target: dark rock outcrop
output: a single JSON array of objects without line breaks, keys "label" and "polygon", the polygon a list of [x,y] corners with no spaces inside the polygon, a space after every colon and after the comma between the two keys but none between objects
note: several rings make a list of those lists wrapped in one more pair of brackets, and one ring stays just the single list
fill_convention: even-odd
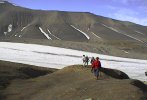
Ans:
[{"label": "dark rock outcrop", "polygon": [[101,68],[101,72],[105,73],[107,75],[117,79],[129,79],[129,76],[123,72],[118,70],[113,69]]}]

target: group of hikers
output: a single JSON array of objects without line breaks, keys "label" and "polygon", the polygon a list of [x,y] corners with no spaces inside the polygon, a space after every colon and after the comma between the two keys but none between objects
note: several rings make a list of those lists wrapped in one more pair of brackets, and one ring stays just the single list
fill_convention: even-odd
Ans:
[{"label": "group of hikers", "polygon": [[[100,74],[101,64],[100,59],[99,61],[99,57],[94,58],[93,56],[90,60],[88,56],[83,55],[83,60],[82,58],[83,62],[83,66],[85,67],[89,65],[88,63],[90,62],[91,64],[91,72],[95,74],[94,75],[96,76],[96,79],[98,79]],[[147,75],[147,70],[145,73],[146,77]]]},{"label": "group of hikers", "polygon": [[91,64],[91,72],[95,74],[93,75],[95,75],[97,80],[98,80],[100,74],[99,70],[100,71],[101,66],[101,62],[99,61],[99,57],[94,58],[93,56],[91,59],[91,61],[88,56],[83,55],[83,60],[82,58],[83,62],[83,66],[85,67],[88,66],[89,60]]}]

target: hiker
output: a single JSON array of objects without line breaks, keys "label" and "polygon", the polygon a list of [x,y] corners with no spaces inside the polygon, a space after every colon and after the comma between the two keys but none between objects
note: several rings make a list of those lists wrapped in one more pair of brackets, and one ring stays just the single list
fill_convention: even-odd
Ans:
[{"label": "hiker", "polygon": [[88,65],[89,61],[89,57],[87,55],[86,57],[86,65]]},{"label": "hiker", "polygon": [[94,62],[95,58],[93,57],[92,56],[90,63],[92,64]]},{"label": "hiker", "polygon": [[99,57],[96,57],[96,60],[92,63],[92,67],[94,74],[95,75],[97,80],[98,80],[100,68],[101,68],[101,62],[99,61]]},{"label": "hiker", "polygon": [[[95,59],[96,58],[92,57],[90,62],[91,64],[92,65],[95,60]],[[92,66],[91,72],[93,73],[93,68]]]},{"label": "hiker", "polygon": [[85,68],[86,64],[86,56],[84,54],[82,59],[83,61],[83,65]]}]

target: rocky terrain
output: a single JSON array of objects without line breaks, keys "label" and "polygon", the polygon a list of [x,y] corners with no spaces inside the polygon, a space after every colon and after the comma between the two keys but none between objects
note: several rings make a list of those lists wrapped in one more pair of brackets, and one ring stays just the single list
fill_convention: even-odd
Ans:
[{"label": "rocky terrain", "polygon": [[3,90],[5,90],[11,83],[11,81],[16,80],[18,80],[18,82],[21,80],[26,80],[31,78],[35,78],[40,76],[52,73],[56,71],[57,71],[57,69],[49,68],[40,67],[28,65],[16,63],[13,63],[5,61],[0,61],[0,100],[3,100],[4,98],[3,94]]},{"label": "rocky terrain", "polygon": [[124,73],[120,71],[112,69],[108,69],[104,68],[101,71],[100,77],[97,81],[93,74],[90,70],[90,66],[84,67],[80,65],[69,66],[64,68],[60,70],[50,69],[39,67],[27,65],[13,63],[0,61],[0,83],[1,81],[0,98],[2,100],[55,100],[82,100],[86,99],[95,100],[101,99],[99,100],[147,100],[147,85],[143,84],[141,81],[129,79],[129,77]]}]

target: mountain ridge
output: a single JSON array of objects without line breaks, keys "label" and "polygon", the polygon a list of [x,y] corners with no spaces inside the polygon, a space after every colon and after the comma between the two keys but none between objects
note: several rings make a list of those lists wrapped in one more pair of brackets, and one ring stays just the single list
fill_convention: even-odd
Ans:
[{"label": "mountain ridge", "polygon": [[[78,26],[79,29],[82,30],[88,34],[91,27],[94,28],[91,30],[96,32],[99,31],[101,32],[100,29],[96,30],[95,30],[95,26],[96,27],[102,27],[103,28],[102,32],[106,32],[105,31],[103,31],[107,29],[110,33],[110,30],[112,34],[113,33],[120,30],[115,29],[114,31],[113,28],[114,27],[109,26],[111,25],[113,26],[118,24],[123,25],[126,27],[125,25],[130,26],[130,24],[133,25],[138,25],[130,22],[123,23],[123,21],[119,21],[114,19],[109,18],[96,15],[95,15],[91,13],[79,12],[75,12],[57,11],[51,11],[35,10],[31,10],[27,8],[23,8],[18,6],[13,6],[11,3],[7,2],[6,1],[6,5],[4,2],[4,5],[8,6],[8,9],[8,10],[4,12],[8,12],[11,17],[14,17],[12,18],[7,18],[16,21],[17,21],[17,26],[15,21],[13,24],[15,25],[11,27],[14,28],[19,28],[20,26],[24,26],[23,29],[28,24],[32,24],[29,22],[33,22],[31,23],[36,25],[34,26],[38,26],[37,27],[42,25],[47,27],[46,24],[49,26],[49,25],[53,25],[53,26],[54,28],[56,24],[56,31],[59,32],[60,32],[61,29],[58,30],[58,24],[56,23],[60,23],[59,25],[60,27],[64,25],[66,29],[70,28],[72,27],[68,27],[72,25],[72,24],[77,27]],[[66,31],[62,30],[62,32],[66,33],[70,31]],[[27,17],[28,20],[26,22],[25,20],[27,19],[23,17]],[[75,34],[79,36],[79,35],[76,31],[73,32],[78,34]],[[41,21],[43,17],[44,19],[45,17],[44,21]],[[3,8],[7,8],[7,7],[4,6]],[[58,34],[56,33],[52,32],[55,34]],[[12,7],[9,8],[9,6],[10,6]],[[77,22],[77,25],[76,24],[75,22]],[[82,37],[79,38],[83,38],[83,35]],[[48,30],[44,31],[47,32],[47,31]],[[64,39],[67,40],[67,38]],[[22,22],[19,21],[21,20]],[[68,37],[71,39],[69,36]],[[22,21],[23,19],[24,21]],[[108,23],[109,25],[107,25]],[[4,30],[6,30],[5,28]],[[97,33],[96,35],[98,35]],[[76,38],[78,38],[77,36]],[[11,8],[13,9],[10,9]],[[32,20],[34,21],[31,21]],[[54,21],[51,21],[52,20]],[[45,23],[46,22],[48,23]],[[117,21],[117,24],[116,23]]]},{"label": "mountain ridge", "polygon": [[[82,12],[78,11],[70,11],[66,10],[68,11],[60,10],[54,10],[40,9],[34,9],[22,6],[17,5],[14,3],[12,3],[6,0],[2,0],[1,2],[7,3],[13,6],[20,7],[30,10],[38,11],[42,11],[53,12],[61,12],[74,13],[87,13],[91,14],[102,17],[114,20],[124,22],[131,24],[141,25],[136,23],[129,21],[125,21],[112,18],[105,16],[95,14],[95,13],[83,11]],[[145,25],[142,25],[140,26],[144,26],[147,27]]]}]

